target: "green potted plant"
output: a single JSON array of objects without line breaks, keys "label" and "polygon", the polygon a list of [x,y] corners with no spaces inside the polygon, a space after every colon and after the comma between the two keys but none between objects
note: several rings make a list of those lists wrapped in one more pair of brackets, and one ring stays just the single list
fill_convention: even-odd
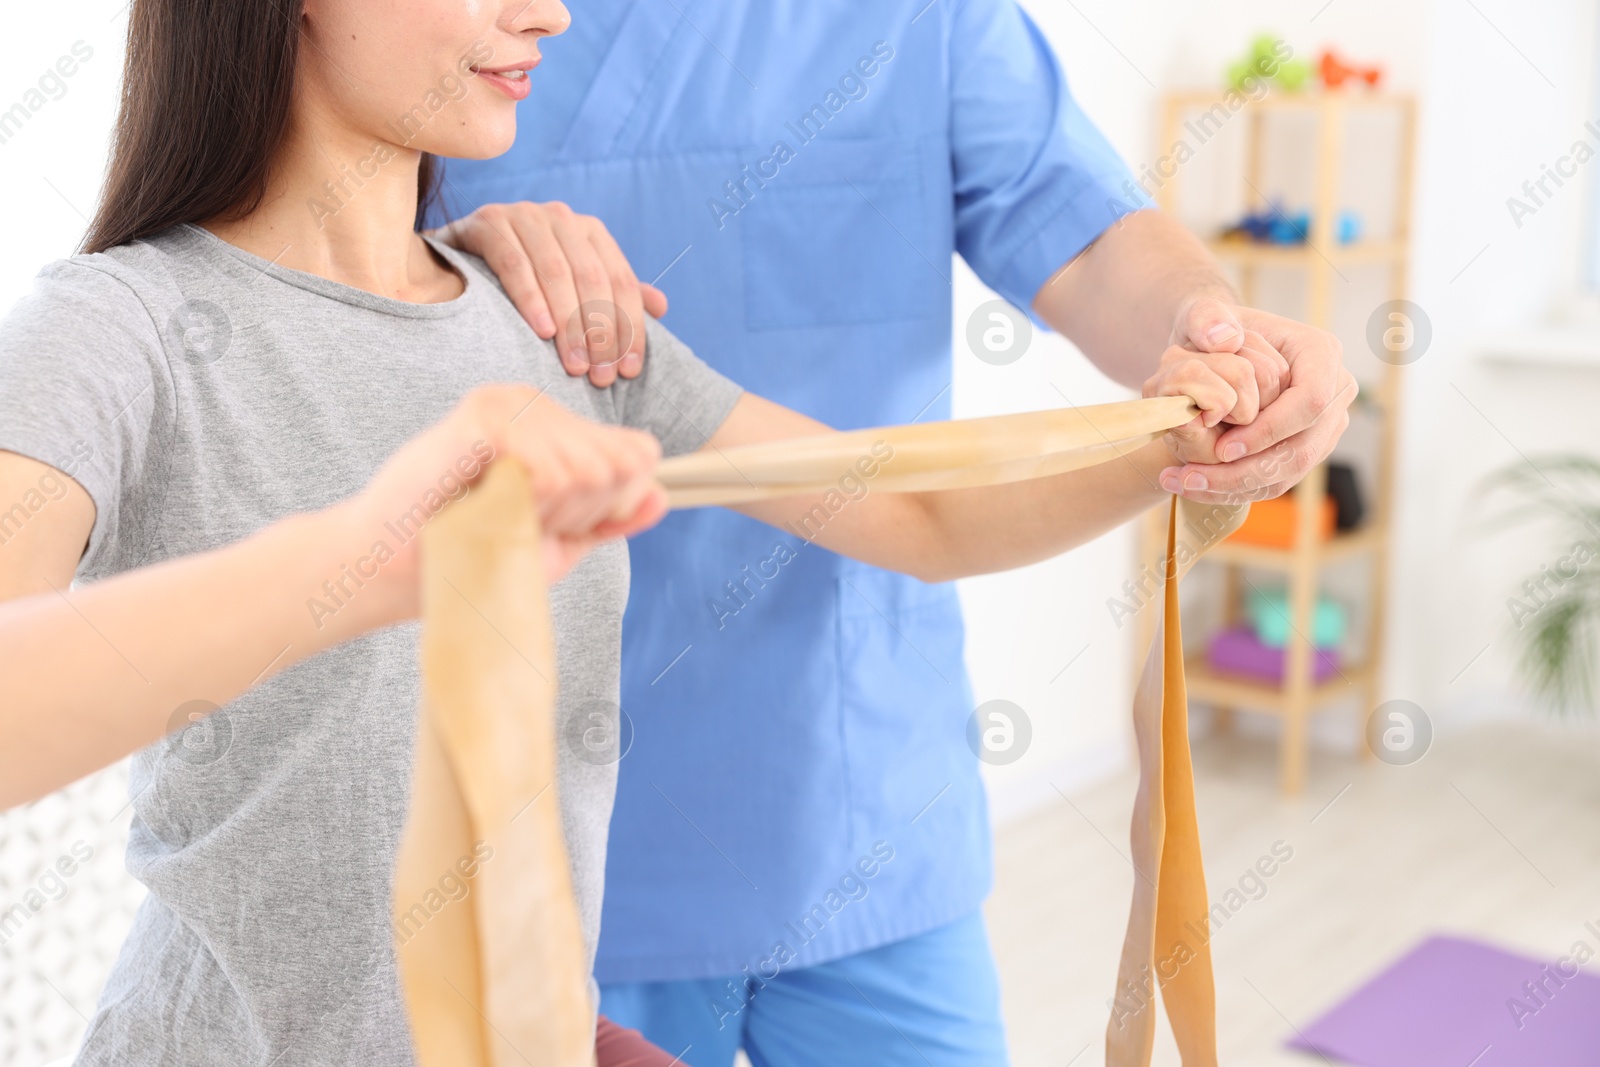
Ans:
[{"label": "green potted plant", "polygon": [[1559,711],[1592,714],[1595,708],[1597,661],[1600,657],[1600,458],[1568,454],[1540,457],[1503,468],[1485,479],[1486,498],[1495,504],[1489,520],[1494,528],[1549,521],[1562,533],[1550,557],[1508,602],[1520,647],[1519,672],[1537,695],[1550,700]]}]

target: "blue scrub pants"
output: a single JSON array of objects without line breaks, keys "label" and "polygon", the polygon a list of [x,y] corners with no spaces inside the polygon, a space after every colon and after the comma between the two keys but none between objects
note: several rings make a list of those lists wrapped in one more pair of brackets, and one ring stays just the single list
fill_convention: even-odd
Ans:
[{"label": "blue scrub pants", "polygon": [[731,1067],[741,1046],[754,1067],[1004,1067],[1008,1064],[1000,1006],[998,979],[981,913],[914,937],[815,966],[783,971],[750,994],[741,994],[742,977],[603,985],[600,1011],[618,1024],[638,1030],[689,1067]]}]

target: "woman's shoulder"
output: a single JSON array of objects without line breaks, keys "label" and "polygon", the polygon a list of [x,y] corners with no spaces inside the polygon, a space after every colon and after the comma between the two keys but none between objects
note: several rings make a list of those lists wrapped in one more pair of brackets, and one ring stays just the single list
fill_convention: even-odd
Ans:
[{"label": "woman's shoulder", "polygon": [[21,395],[40,388],[87,392],[129,386],[134,394],[151,385],[159,395],[172,376],[172,353],[195,337],[206,339],[215,334],[213,308],[185,301],[183,273],[194,268],[168,232],[96,253],[75,255],[46,264],[36,275],[32,285],[11,308],[0,314],[0,387]]},{"label": "woman's shoulder", "polygon": [[196,227],[181,225],[98,252],[78,254],[45,265],[36,276],[32,287],[0,320],[0,358],[14,360],[24,348],[37,359],[88,360],[98,368],[119,360],[147,364],[162,374],[171,354],[181,354],[203,363],[236,315],[237,294],[249,292],[248,285],[233,284],[251,268],[219,256]]},{"label": "woman's shoulder", "polygon": [[95,253],[81,253],[46,264],[35,277],[32,288],[18,303],[7,320],[21,317],[27,323],[42,317],[53,319],[63,315],[71,316],[70,324],[79,329],[97,323],[156,327],[158,313],[182,303],[180,275],[183,256],[177,246],[180,234],[171,230]]}]

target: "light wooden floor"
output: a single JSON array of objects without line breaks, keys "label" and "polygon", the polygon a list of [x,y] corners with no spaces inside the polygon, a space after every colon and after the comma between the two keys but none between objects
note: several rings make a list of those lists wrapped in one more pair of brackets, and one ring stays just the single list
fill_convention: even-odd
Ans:
[{"label": "light wooden floor", "polygon": [[[1563,955],[1579,937],[1600,948],[1583,923],[1600,924],[1600,731],[1565,730],[1533,722],[1496,725],[1436,738],[1432,752],[1407,769],[1329,755],[1315,756],[1306,797],[1288,802],[1278,795],[1272,747],[1245,737],[1198,742],[1196,754],[1201,828],[1213,901],[1280,839],[1295,851],[1257,900],[1246,902],[1212,938],[1218,983],[1220,1056],[1227,1067],[1319,1067],[1323,1060],[1283,1050],[1282,1041],[1427,934],[1440,931],[1473,934],[1529,954]],[[1103,1033],[1134,875],[1125,857],[1134,778],[1131,772],[1063,801],[997,835],[997,886],[986,910],[1003,983],[1014,1067],[1095,1067],[1102,1064]],[[1164,1031],[1157,1042],[1155,1064],[1176,1067],[1177,1055]]]},{"label": "light wooden floor", "polygon": [[[1212,901],[1281,839],[1294,851],[1259,899],[1246,902],[1214,936],[1221,1061],[1233,1067],[1322,1064],[1321,1058],[1284,1050],[1283,1041],[1428,933],[1469,933],[1515,950],[1556,958],[1581,938],[1600,948],[1583,923],[1600,923],[1600,732],[1530,722],[1495,724],[1436,738],[1431,752],[1411,767],[1391,767],[1333,755],[1315,756],[1305,798],[1286,801],[1276,792],[1274,750],[1262,741],[1239,737],[1201,741],[1197,746],[1198,804]],[[1015,1067],[1092,1067],[1103,1063],[1103,1037],[1134,874],[1125,857],[1134,778],[1130,772],[1008,828],[997,838],[997,887],[986,910],[1004,984],[1005,1007]],[[1177,1066],[1179,1060],[1163,1022],[1154,1063]]]}]

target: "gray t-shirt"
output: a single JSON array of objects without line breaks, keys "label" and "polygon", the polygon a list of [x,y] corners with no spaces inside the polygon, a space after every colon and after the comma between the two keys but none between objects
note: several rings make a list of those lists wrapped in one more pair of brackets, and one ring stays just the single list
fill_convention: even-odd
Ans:
[{"label": "gray t-shirt", "polygon": [[[483,382],[533,382],[566,407],[596,421],[649,429],[670,455],[698,449],[731,410],[741,392],[652,322],[644,374],[601,391],[563,372],[552,347],[528,330],[482,261],[437,247],[468,283],[459,299],[432,305],[402,303],[269,263],[188,225],[143,241],[49,265],[0,326],[0,447],[60,467],[89,491],[98,513],[77,577],[81,582],[232,543],[289,514],[324,507],[360,491],[384,459]],[[413,1056],[397,983],[390,922],[392,867],[405,813],[419,690],[417,623],[375,632],[287,669],[213,715],[134,756],[128,869],[150,889],[93,1018],[77,1063],[118,1065],[411,1064]],[[621,624],[629,583],[626,545],[600,545],[551,591],[559,674],[558,785],[561,813],[590,961],[598,934],[607,831],[617,777],[614,757],[570,742],[606,718],[616,736]],[[50,502],[34,493],[0,517],[0,541]],[[202,692],[173,713],[176,724],[209,707]]]}]

